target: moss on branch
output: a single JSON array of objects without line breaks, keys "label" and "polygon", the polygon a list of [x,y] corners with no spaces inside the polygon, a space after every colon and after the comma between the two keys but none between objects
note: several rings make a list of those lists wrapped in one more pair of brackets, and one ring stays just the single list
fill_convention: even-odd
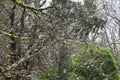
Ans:
[{"label": "moss on branch", "polygon": [[24,2],[17,0],[10,0],[12,1],[16,4],[22,7],[33,10],[37,11],[41,11],[45,10],[49,8],[53,8],[51,7],[43,8],[39,7],[41,8],[36,8],[30,5],[24,3]]}]

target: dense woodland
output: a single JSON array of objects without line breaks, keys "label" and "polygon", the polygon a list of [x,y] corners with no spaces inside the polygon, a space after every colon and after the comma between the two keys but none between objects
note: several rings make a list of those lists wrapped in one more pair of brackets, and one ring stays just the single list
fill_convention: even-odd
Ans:
[{"label": "dense woodland", "polygon": [[119,12],[120,6],[114,4],[120,3],[119,0],[85,0],[76,2],[69,0],[53,0],[48,2],[48,0],[0,0],[0,58],[0,80],[120,80],[120,75],[119,71],[120,67],[120,47],[119,43],[120,35],[120,19]]}]

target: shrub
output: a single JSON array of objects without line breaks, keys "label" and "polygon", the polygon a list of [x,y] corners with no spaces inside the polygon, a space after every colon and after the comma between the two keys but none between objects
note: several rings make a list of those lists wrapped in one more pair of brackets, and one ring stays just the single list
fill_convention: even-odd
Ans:
[{"label": "shrub", "polygon": [[77,53],[76,56],[73,57],[72,61],[73,67],[73,71],[78,75],[76,76],[81,76],[85,78],[85,80],[118,80],[117,69],[117,67],[115,59],[113,57],[112,53],[106,48],[93,45],[94,44],[85,43],[83,47],[77,51],[75,52]]},{"label": "shrub", "polygon": [[[94,45],[95,44],[87,43],[82,43],[82,45],[78,47],[76,47],[74,43],[74,45],[68,44],[71,45],[71,49],[73,49],[72,52],[73,52],[70,58],[69,59],[69,63],[68,61],[66,62],[62,62],[61,66],[56,66],[53,68],[49,68],[47,73],[45,73],[41,75],[42,79],[47,80],[119,80],[118,70],[117,67],[116,62],[111,52],[106,48]],[[79,45],[78,42],[77,45]],[[62,71],[59,71],[60,70]]]}]

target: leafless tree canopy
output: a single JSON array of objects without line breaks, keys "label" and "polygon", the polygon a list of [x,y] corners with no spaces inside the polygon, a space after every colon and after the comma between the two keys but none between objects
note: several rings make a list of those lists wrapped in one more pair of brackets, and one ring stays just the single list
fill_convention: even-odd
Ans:
[{"label": "leafless tree canopy", "polygon": [[[75,2],[68,0],[53,0],[49,2],[48,0],[0,0],[0,45],[0,79],[3,80],[82,80],[99,79],[103,79],[118,80],[117,76],[118,72],[119,62],[119,54],[120,24],[120,17],[118,12],[119,10],[116,10],[115,4],[111,4],[106,1],[108,0],[83,0],[84,4],[80,2]],[[113,66],[109,68],[110,72],[106,69],[105,69],[109,64]],[[117,5],[118,9],[120,6]],[[107,47],[107,49],[102,47]],[[110,55],[107,57],[105,56]]]}]

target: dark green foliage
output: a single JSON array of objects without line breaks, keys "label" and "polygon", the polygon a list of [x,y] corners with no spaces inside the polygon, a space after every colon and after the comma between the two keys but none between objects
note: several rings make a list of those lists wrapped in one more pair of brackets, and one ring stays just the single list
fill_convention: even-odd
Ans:
[{"label": "dark green foliage", "polygon": [[[78,76],[82,76],[86,79],[84,80],[102,80],[106,79],[111,80],[118,80],[117,71],[117,66],[115,61],[113,57],[111,52],[108,49],[96,46],[92,44],[84,44],[86,45],[82,48],[83,50],[83,52],[81,53],[77,52],[80,54],[76,55],[78,56],[73,58],[74,70]],[[81,52],[81,50],[79,51]]]},{"label": "dark green foliage", "polygon": [[113,57],[112,53],[107,49],[105,48],[93,45],[93,44],[92,44],[87,43],[83,44],[82,48],[79,49],[75,51],[75,56],[70,58],[70,63],[64,62],[62,65],[61,69],[62,69],[60,74],[57,65],[55,68],[51,68],[49,69],[47,74],[43,74],[42,77],[43,80],[78,80],[76,79],[81,80],[105,80],[103,79],[112,80],[120,80],[117,78],[119,78],[117,70],[117,66],[114,58]]}]

